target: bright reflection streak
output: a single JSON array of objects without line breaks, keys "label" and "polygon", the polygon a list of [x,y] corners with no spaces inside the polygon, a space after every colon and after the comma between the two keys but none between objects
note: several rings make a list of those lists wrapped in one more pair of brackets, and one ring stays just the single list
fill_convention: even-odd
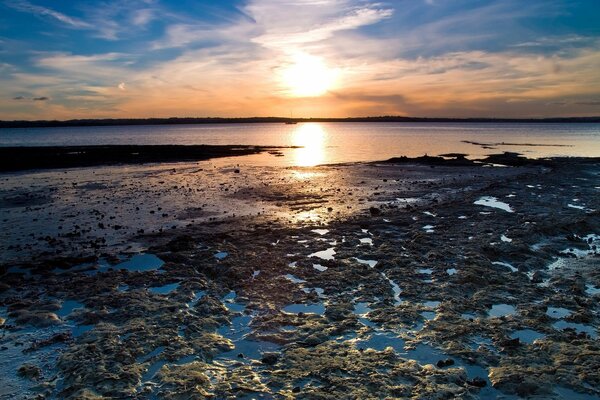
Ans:
[{"label": "bright reflection streak", "polygon": [[302,148],[296,149],[294,153],[295,161],[294,165],[301,166],[314,166],[321,163],[325,160],[325,139],[326,133],[320,124],[316,123],[304,123],[299,125],[293,133],[292,142],[294,146],[302,146]]}]

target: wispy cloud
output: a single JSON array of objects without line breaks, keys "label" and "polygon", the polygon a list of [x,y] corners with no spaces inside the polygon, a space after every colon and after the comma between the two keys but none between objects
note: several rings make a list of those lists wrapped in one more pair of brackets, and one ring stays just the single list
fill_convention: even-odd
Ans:
[{"label": "wispy cloud", "polygon": [[25,0],[9,0],[4,3],[10,7],[20,11],[30,13],[40,17],[49,18],[62,23],[67,27],[77,29],[87,29],[92,28],[90,24],[82,20],[67,15],[49,8],[35,5]]}]

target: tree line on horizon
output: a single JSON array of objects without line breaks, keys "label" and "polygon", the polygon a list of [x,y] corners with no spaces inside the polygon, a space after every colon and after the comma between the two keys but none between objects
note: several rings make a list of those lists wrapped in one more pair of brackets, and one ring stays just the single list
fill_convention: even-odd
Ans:
[{"label": "tree line on horizon", "polygon": [[509,122],[532,123],[600,123],[600,116],[588,117],[565,117],[543,118],[444,118],[422,117],[390,116],[373,116],[368,117],[326,118],[297,118],[275,117],[237,117],[233,118],[221,117],[182,117],[160,118],[130,118],[108,119],[82,119],[60,120],[24,120],[0,121],[0,128],[63,127],[102,126],[135,125],[156,125],[201,124],[251,123],[274,123],[297,122],[465,122],[480,123]]}]

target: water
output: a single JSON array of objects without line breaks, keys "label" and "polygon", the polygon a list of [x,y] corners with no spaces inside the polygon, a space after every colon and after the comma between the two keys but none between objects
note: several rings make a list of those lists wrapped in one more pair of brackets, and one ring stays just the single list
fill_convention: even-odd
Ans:
[{"label": "water", "polygon": [[[559,156],[598,156],[600,152],[600,124],[445,123],[300,123],[296,125],[274,124],[177,125],[48,128],[14,129],[0,129],[0,146],[96,145],[101,144],[183,144],[210,144],[214,145],[237,144],[244,145],[305,146],[301,149],[284,150],[285,157],[276,157],[268,154],[236,158],[235,162],[257,165],[302,166],[333,163],[361,161],[375,161],[403,155],[414,157],[426,154],[433,155],[455,152],[478,156],[507,151],[521,152],[530,157]],[[488,149],[461,141],[472,141],[482,143],[511,143],[558,144],[572,147],[498,145]]]}]

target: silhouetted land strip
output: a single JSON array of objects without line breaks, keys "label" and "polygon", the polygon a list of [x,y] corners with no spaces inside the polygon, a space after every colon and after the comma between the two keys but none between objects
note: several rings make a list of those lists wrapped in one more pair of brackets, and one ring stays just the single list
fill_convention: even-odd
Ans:
[{"label": "silhouetted land strip", "polygon": [[278,152],[282,147],[224,145],[103,145],[96,146],[65,146],[31,147],[0,147],[0,171],[14,171],[32,169],[45,169],[98,166],[102,165],[197,161],[215,158],[256,154],[267,151],[272,152]]},{"label": "silhouetted land strip", "polygon": [[24,121],[0,121],[0,128],[62,127],[99,126],[159,125],[198,124],[224,124],[247,123],[278,123],[301,122],[371,122],[375,123],[384,122],[405,122],[410,123],[429,122],[484,123],[500,123],[504,122],[517,123],[600,123],[600,116],[590,117],[549,118],[537,119],[473,118],[430,118],[395,116],[375,116],[373,117],[338,118],[294,118],[272,117],[226,118],[211,117],[193,118],[159,118],[137,119],[78,119],[62,121],[52,120]]}]

